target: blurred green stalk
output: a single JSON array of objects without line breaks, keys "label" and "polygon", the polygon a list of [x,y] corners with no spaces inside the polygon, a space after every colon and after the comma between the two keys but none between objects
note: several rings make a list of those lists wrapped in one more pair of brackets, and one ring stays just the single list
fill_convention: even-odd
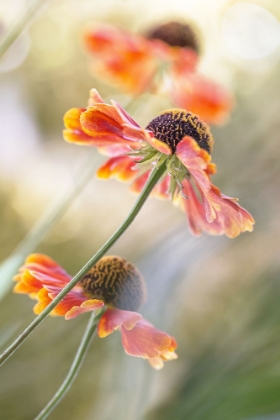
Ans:
[{"label": "blurred green stalk", "polygon": [[46,0],[34,0],[30,1],[24,13],[16,20],[11,28],[0,45],[0,59],[4,55],[13,44],[26,28],[36,13]]},{"label": "blurred green stalk", "polygon": [[64,397],[72,385],[81,367],[92,340],[95,334],[98,323],[104,311],[103,309],[97,316],[93,311],[91,315],[83,337],[76,354],[74,360],[66,377],[62,384],[58,390],[53,397],[39,414],[34,420],[42,420],[46,419],[53,410],[60,402]]},{"label": "blurred green stalk", "polygon": [[25,260],[26,256],[35,250],[46,234],[56,222],[56,221],[60,219],[74,199],[81,191],[90,179],[95,170],[95,165],[93,165],[95,153],[92,152],[77,172],[73,182],[65,193],[61,195],[61,192],[57,199],[48,207],[46,211],[30,230],[9,257],[0,264],[0,300],[7,292],[11,286],[11,280]]},{"label": "blurred green stalk", "polygon": [[0,366],[14,353],[25,340],[57,305],[74,287],[116,242],[128,228],[131,224],[141,209],[154,187],[166,171],[166,155],[163,155],[158,164],[153,170],[140,195],[131,211],[125,220],[113,234],[72,279],[69,283],[54,299],[33,321],[1,355],[0,358]]}]

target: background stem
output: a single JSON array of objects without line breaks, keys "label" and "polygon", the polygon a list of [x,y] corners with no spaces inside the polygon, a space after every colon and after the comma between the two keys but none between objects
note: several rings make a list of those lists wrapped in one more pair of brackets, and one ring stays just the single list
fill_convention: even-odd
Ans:
[{"label": "background stem", "polygon": [[70,388],[74,381],[81,367],[92,340],[95,334],[98,323],[104,311],[103,309],[100,314],[96,316],[93,311],[91,315],[83,337],[76,354],[74,360],[66,377],[62,384],[51,400],[48,403],[35,419],[36,420],[42,420],[46,419],[53,410],[59,403],[64,397]]},{"label": "background stem", "polygon": [[46,0],[34,0],[30,1],[24,13],[16,20],[11,28],[0,45],[0,59],[17,39],[27,27],[33,17]]},{"label": "background stem", "polygon": [[40,218],[32,227],[16,248],[0,265],[1,286],[0,293],[0,300],[11,287],[11,278],[23,263],[28,254],[34,251],[47,233],[51,228],[63,215],[75,198],[85,186],[91,178],[96,169],[94,164],[94,158],[96,154],[95,150],[85,161],[77,172],[74,179],[68,189],[64,194],[60,193],[56,200],[50,204],[50,205]]}]

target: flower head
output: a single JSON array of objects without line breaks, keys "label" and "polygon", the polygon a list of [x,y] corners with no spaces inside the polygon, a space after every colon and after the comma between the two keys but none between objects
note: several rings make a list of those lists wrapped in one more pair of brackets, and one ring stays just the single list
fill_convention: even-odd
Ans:
[{"label": "flower head", "polygon": [[131,190],[137,193],[141,191],[150,174],[151,166],[166,162],[167,172],[153,190],[154,195],[161,198],[170,198],[178,205],[185,210],[192,233],[198,235],[203,231],[215,235],[225,234],[229,237],[234,237],[245,231],[252,231],[254,220],[250,214],[237,203],[238,200],[224,195],[211,182],[211,177],[216,171],[216,166],[211,161],[211,154],[214,142],[208,126],[195,115],[183,109],[173,109],[164,111],[150,122],[145,129],[141,128],[126,112],[122,107],[113,101],[111,105],[105,104],[97,92],[92,89],[88,109],[72,109],[66,113],[64,137],[67,141],[82,144],[95,146],[104,154],[110,157],[99,169],[97,173],[99,178],[107,179],[112,177],[122,181],[133,180]]},{"label": "flower head", "polygon": [[92,55],[95,60],[94,67],[94,72],[99,74],[129,93],[137,95],[146,91],[161,91],[167,93],[175,105],[196,113],[208,123],[218,124],[223,122],[228,115],[232,105],[231,97],[223,87],[200,74],[197,70],[200,47],[197,35],[190,24],[172,21],[147,30],[146,35],[132,34],[122,29],[107,25],[98,25],[87,30],[84,35],[84,41],[86,48]]},{"label": "flower head", "polygon": [[187,48],[199,53],[200,48],[198,39],[197,35],[191,25],[175,21],[171,21],[157,26],[147,31],[146,38],[151,39],[155,39],[159,40],[172,47]]},{"label": "flower head", "polygon": [[[136,267],[122,258],[115,256],[107,256],[102,258],[64,298],[50,314],[64,316],[68,320],[88,311],[99,311],[102,307],[106,309],[100,319],[98,326],[98,334],[102,339],[116,330],[121,331],[122,344],[127,354],[147,359],[154,368],[159,369],[163,367],[163,362],[177,358],[175,351],[177,344],[173,337],[157,329],[142,317],[139,313],[135,312],[146,300],[146,289],[144,279]],[[44,309],[70,281],[71,277],[52,259],[42,254],[32,254],[26,260],[15,277],[17,283],[14,289],[15,293],[24,293],[39,301],[33,309],[36,314],[41,313]]]}]

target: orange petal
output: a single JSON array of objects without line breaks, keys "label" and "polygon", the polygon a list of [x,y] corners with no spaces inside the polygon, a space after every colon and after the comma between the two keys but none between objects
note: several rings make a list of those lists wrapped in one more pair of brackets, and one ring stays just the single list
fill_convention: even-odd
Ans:
[{"label": "orange petal", "polygon": [[49,304],[52,300],[49,296],[48,291],[44,288],[43,288],[38,292],[37,297],[39,300],[39,302],[34,306],[33,310],[36,315],[40,314]]},{"label": "orange petal", "polygon": [[164,177],[162,181],[157,184],[154,188],[152,192],[152,196],[153,195],[160,199],[165,199],[170,198],[169,188],[170,184],[170,176],[168,173],[168,175]]},{"label": "orange petal", "polygon": [[120,327],[124,326],[126,330],[130,330],[143,318],[139,313],[128,311],[117,309],[108,308],[101,318],[99,322],[98,329],[98,333],[99,337],[103,338],[110,334]]},{"label": "orange petal", "polygon": [[237,236],[241,233],[247,231],[251,232],[253,230],[253,226],[255,222],[251,214],[248,212],[237,203],[238,199],[229,197],[221,193],[219,189],[212,184],[209,192],[202,191],[204,203],[204,205],[209,207],[214,210],[216,217],[217,222],[223,227],[224,232],[228,237],[233,238]]},{"label": "orange petal", "polygon": [[94,299],[84,301],[80,306],[75,306],[70,309],[65,315],[65,319],[68,320],[73,318],[83,313],[90,311],[94,311],[103,307],[104,306],[104,302],[100,300]]},{"label": "orange petal", "polygon": [[187,199],[181,198],[181,202],[186,212],[188,219],[190,228],[193,234],[199,235],[204,231],[212,235],[220,235],[225,234],[231,238],[238,236],[241,232],[253,230],[254,220],[250,214],[238,204],[236,199],[221,194],[218,188],[212,185],[209,191],[204,191],[197,186],[203,199],[201,203],[189,181],[185,180],[183,183],[183,192],[189,198]]},{"label": "orange petal", "polygon": [[155,358],[160,357],[161,353],[168,350],[171,344],[173,339],[167,334],[155,328],[149,323],[145,320],[141,319],[131,330],[127,330],[124,325],[121,329],[122,339],[122,343],[126,353],[133,356],[140,357],[147,359],[151,359]]},{"label": "orange petal", "polygon": [[94,106],[95,104],[100,103],[104,103],[103,99],[102,98],[99,94],[97,90],[95,89],[91,89],[90,92],[90,97],[88,101],[88,107]]},{"label": "orange petal", "polygon": [[64,123],[66,128],[63,132],[64,139],[69,142],[85,144],[91,144],[92,140],[90,136],[84,132],[81,126],[80,121],[80,117],[82,114],[86,109],[73,108],[66,112],[64,116]]},{"label": "orange petal", "polygon": [[130,157],[126,156],[122,156],[118,157],[114,157],[105,162],[97,171],[97,177],[103,179],[115,178],[121,181],[125,182],[134,178],[137,173],[136,165]]},{"label": "orange petal", "polygon": [[134,181],[130,187],[130,191],[137,194],[141,192],[143,188],[146,183],[151,172],[152,171],[148,171],[146,172],[140,176]]},{"label": "orange petal", "polygon": [[42,266],[55,268],[60,267],[53,259],[43,254],[35,253],[33,254],[31,254],[26,258],[25,263],[26,264],[34,263],[42,265]]},{"label": "orange petal", "polygon": [[[181,162],[182,162],[187,169],[196,180],[200,186],[202,188],[207,190],[210,189],[210,179],[208,173],[208,169],[211,158],[209,154],[205,150],[201,149],[196,141],[191,137],[186,136],[181,140],[176,148],[176,155]],[[211,166],[210,171],[214,168]]]},{"label": "orange petal", "polygon": [[126,145],[130,145],[131,141],[125,137],[123,131],[121,118],[116,110],[113,106],[104,104],[98,104],[95,106],[90,108],[81,115],[81,124],[84,131],[91,136],[91,140],[92,144],[100,147],[107,146],[114,144]]},{"label": "orange petal", "polygon": [[220,85],[203,76],[193,72],[191,73],[178,73],[175,71],[173,78],[173,87],[171,93],[175,104],[188,110],[194,113],[207,122],[211,124],[221,124],[226,120],[232,107],[233,102],[229,93]]},{"label": "orange petal", "polygon": [[127,91],[135,94],[143,91],[150,86],[155,73],[159,65],[157,56],[155,54],[155,49],[151,43],[143,37],[131,34],[122,29],[107,25],[100,25],[85,32],[84,41],[87,49],[94,54],[95,63],[93,71],[104,79],[104,77],[121,88]]},{"label": "orange petal", "polygon": [[146,141],[154,148],[160,152],[167,155],[171,155],[172,153],[172,151],[170,147],[165,143],[157,139],[151,135],[146,137]]}]

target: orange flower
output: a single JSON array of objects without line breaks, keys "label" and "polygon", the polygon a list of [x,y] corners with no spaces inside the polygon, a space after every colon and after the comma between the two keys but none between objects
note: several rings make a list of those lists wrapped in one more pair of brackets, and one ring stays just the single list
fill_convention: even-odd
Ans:
[{"label": "orange flower", "polygon": [[[102,258],[64,298],[50,314],[64,316],[68,320],[88,311],[95,311],[105,307],[106,310],[100,319],[98,326],[98,334],[102,339],[116,330],[121,332],[123,347],[127,354],[146,359],[156,369],[163,368],[163,361],[172,360],[177,358],[175,351],[177,345],[174,338],[156,328],[135,311],[146,300],[146,290],[144,281],[137,268],[120,257],[108,256]],[[32,254],[27,259],[15,277],[17,283],[14,289],[15,293],[24,293],[39,301],[33,309],[36,314],[41,313],[44,309],[59,293],[69,282],[72,278],[57,263],[47,256],[40,254]]]},{"label": "orange flower", "polygon": [[163,90],[168,94],[175,105],[197,114],[208,123],[219,124],[225,120],[232,106],[232,100],[229,94],[223,87],[198,73],[197,66],[199,59],[199,47],[197,38],[190,25],[176,22],[170,22],[152,29],[146,36],[132,34],[122,29],[107,25],[98,25],[86,31],[84,35],[84,41],[86,48],[92,55],[95,60],[93,68],[94,72],[107,79],[129,93],[137,95],[146,91]]},{"label": "orange flower", "polygon": [[88,109],[72,109],[67,112],[64,119],[65,123],[64,137],[67,141],[82,144],[96,146],[100,152],[110,157],[99,169],[97,173],[98,177],[103,179],[116,178],[122,181],[134,180],[131,187],[132,191],[140,193],[151,172],[150,166],[143,174],[143,166],[159,164],[166,160],[167,172],[163,179],[154,187],[153,194],[160,198],[172,198],[174,202],[184,209],[187,215],[192,233],[198,235],[203,231],[213,235],[225,234],[232,238],[245,231],[253,231],[254,220],[250,214],[237,203],[237,199],[223,195],[211,182],[211,175],[216,172],[216,166],[212,163],[210,154],[213,147],[213,139],[208,126],[195,115],[182,109],[174,109],[165,111],[155,118],[143,129],[130,117],[122,107],[113,101],[111,105],[105,104],[97,91],[92,89]]}]

